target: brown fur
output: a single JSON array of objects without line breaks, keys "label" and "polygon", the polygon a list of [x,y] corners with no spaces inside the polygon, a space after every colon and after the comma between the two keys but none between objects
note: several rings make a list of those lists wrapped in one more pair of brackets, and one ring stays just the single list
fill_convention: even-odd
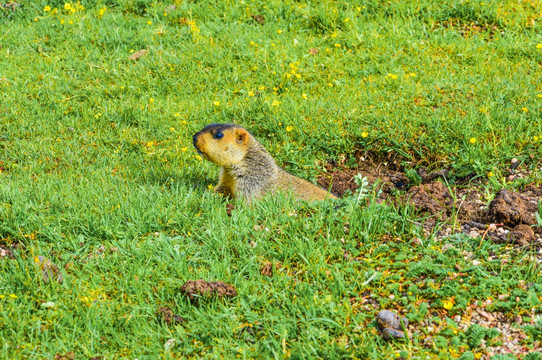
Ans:
[{"label": "brown fur", "polygon": [[207,126],[193,136],[193,143],[195,147],[202,155],[206,159],[222,167],[218,184],[214,191],[236,198],[244,198],[249,201],[255,197],[262,197],[265,193],[280,191],[291,192],[297,197],[303,200],[322,200],[338,197],[307,181],[286,172],[278,166],[262,145],[244,128],[231,124],[212,124]]}]

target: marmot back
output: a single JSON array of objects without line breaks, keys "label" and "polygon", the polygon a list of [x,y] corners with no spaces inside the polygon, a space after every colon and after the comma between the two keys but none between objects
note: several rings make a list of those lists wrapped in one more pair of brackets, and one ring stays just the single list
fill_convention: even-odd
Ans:
[{"label": "marmot back", "polygon": [[295,196],[303,200],[324,200],[328,198],[337,198],[336,196],[309,182],[286,172],[278,166],[262,145],[245,129],[233,124],[210,124],[193,136],[193,144],[197,151],[206,159],[222,167],[219,181],[214,191],[236,198],[244,198],[249,201],[255,197],[260,197],[267,193],[281,190],[287,192],[291,191]]}]

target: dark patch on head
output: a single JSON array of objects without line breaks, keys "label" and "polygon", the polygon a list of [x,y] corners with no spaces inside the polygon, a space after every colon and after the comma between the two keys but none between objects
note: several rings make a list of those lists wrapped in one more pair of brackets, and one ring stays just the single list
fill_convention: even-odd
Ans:
[{"label": "dark patch on head", "polygon": [[193,145],[199,153],[200,151],[196,145],[199,135],[208,132],[212,134],[213,136],[217,133],[219,132],[223,132],[228,129],[234,128],[238,128],[240,127],[234,124],[217,124],[213,123],[206,126],[201,130],[195,134],[193,136]]}]

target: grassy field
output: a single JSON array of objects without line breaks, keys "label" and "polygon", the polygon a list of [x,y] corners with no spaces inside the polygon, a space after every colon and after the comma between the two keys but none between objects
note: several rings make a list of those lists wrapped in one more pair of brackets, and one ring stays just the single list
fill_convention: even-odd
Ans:
[{"label": "grassy field", "polygon": [[[208,123],[234,122],[248,128],[287,170],[313,182],[327,160],[342,158],[353,165],[360,150],[377,156],[394,155],[408,168],[451,169],[452,180],[472,176],[490,195],[500,188],[542,183],[536,164],[542,156],[542,1],[351,1],[177,1],[115,0],[68,3],[61,1],[20,1],[23,7],[0,7],[0,244],[19,244],[12,257],[0,257],[0,359],[290,358],[294,359],[489,358],[487,346],[499,347],[499,335],[477,326],[464,332],[453,319],[490,299],[487,311],[525,319],[522,359],[540,359],[542,274],[532,252],[457,235],[442,239],[424,235],[412,210],[374,202],[362,207],[350,196],[335,203],[304,203],[280,196],[265,198],[250,207],[239,202],[229,217],[222,198],[208,190],[217,181],[218,168],[200,158],[192,147],[192,134]],[[235,286],[239,296],[229,300],[207,300],[196,306],[178,291],[186,280],[223,281]],[[374,316],[380,308],[402,312],[419,330],[404,341],[385,342],[376,330]],[[64,282],[44,281],[38,256],[47,257],[60,268]],[[508,184],[504,178],[511,159],[516,157],[530,176]],[[182,325],[163,324],[154,313],[161,307],[168,307],[186,320]],[[281,267],[270,277],[260,274],[260,268],[268,261]],[[137,60],[129,57],[140,50],[149,50]],[[518,359],[501,353],[495,359]],[[413,245],[412,238],[421,238],[421,245]]]}]

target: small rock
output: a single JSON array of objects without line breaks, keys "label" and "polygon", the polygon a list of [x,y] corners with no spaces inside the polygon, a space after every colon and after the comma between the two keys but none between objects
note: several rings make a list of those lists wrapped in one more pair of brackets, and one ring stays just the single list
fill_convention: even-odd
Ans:
[{"label": "small rock", "polygon": [[172,338],[168,340],[164,343],[164,350],[166,353],[168,352],[175,346],[176,340],[175,338]]},{"label": "small rock", "polygon": [[493,322],[495,319],[492,315],[482,310],[481,311],[480,309],[479,314],[485,318],[490,322]]},{"label": "small rock", "polygon": [[6,245],[0,245],[0,258],[7,257],[13,259],[14,257],[12,249]]},{"label": "small rock", "polygon": [[401,324],[401,319],[404,324],[405,328],[408,327],[408,319],[399,317],[396,313],[388,310],[383,310],[378,313],[376,317],[379,328],[391,328],[399,330],[402,330],[403,328]]},{"label": "small rock", "polygon": [[378,313],[376,317],[377,321],[377,326],[383,338],[386,340],[400,339],[405,338],[405,334],[403,330],[408,328],[408,319],[399,317],[396,313],[388,310],[383,310]]},{"label": "small rock", "polygon": [[381,332],[383,339],[388,340],[401,339],[405,338],[405,335],[403,331],[398,330],[390,328],[385,328],[381,330]]}]

